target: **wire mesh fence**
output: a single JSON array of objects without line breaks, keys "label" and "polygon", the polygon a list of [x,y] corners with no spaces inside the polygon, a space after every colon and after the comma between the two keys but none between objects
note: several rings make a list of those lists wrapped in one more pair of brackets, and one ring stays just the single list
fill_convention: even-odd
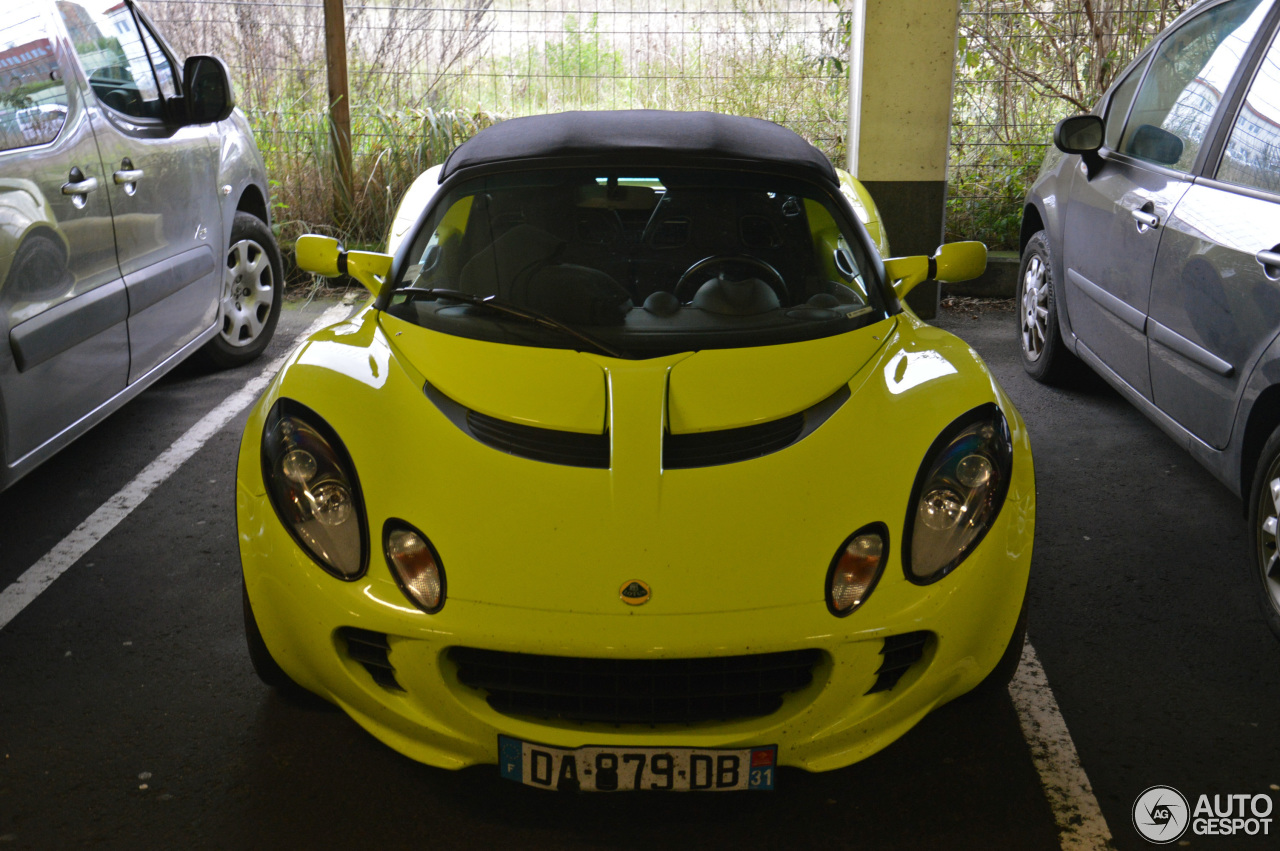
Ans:
[{"label": "wire mesh fence", "polygon": [[[272,175],[277,218],[290,231],[332,227],[353,242],[376,242],[386,231],[392,207],[410,181],[470,135],[500,118],[559,110],[632,108],[707,109],[773,119],[801,133],[840,164],[846,157],[848,0],[345,0],[355,183],[347,220],[334,223],[322,0],[147,0],[147,8],[181,52],[212,52],[226,59]],[[961,0],[950,157],[947,220],[948,237],[982,239],[995,249],[1016,247],[1022,200],[1058,118],[1087,110],[1129,60],[1187,5],[1187,0]]]},{"label": "wire mesh fence", "polygon": [[[346,18],[355,183],[348,221],[330,223],[352,242],[375,242],[384,235],[396,200],[415,176],[473,133],[500,118],[560,110],[637,108],[706,109],[777,120],[802,134],[838,162],[844,159],[847,122],[847,39],[838,5],[830,0],[484,0],[346,0]],[[147,0],[146,7],[180,52],[211,52],[226,60],[271,172],[277,219],[295,232],[329,223],[332,205],[323,8],[321,0]]]},{"label": "wire mesh fence", "polygon": [[1190,3],[1175,0],[961,0],[948,179],[947,238],[983,239],[991,249],[1017,249],[1023,197],[1037,172],[1055,123],[1068,115],[1090,111],[1098,97],[1139,52]]}]

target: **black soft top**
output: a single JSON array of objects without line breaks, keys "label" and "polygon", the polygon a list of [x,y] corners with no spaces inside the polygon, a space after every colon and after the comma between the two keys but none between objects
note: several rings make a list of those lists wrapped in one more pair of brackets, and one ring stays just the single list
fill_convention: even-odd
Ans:
[{"label": "black soft top", "polygon": [[766,120],[704,112],[679,112],[650,110],[568,112],[510,119],[485,129],[451,152],[440,173],[440,183],[461,172],[484,173],[509,170],[513,167],[595,166],[658,167],[666,165],[729,167],[788,172],[838,186],[836,171],[825,155],[791,130]]}]

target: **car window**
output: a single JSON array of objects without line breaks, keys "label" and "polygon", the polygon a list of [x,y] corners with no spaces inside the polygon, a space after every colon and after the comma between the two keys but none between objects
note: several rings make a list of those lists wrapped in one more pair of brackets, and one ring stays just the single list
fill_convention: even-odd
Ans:
[{"label": "car window", "polygon": [[115,0],[92,0],[83,4],[59,3],[58,7],[73,34],[75,48],[93,91],[100,102],[120,113],[136,118],[158,118],[164,116],[164,99],[176,93],[174,74],[169,61],[129,5]]},{"label": "car window", "polygon": [[1234,184],[1280,193],[1280,36],[1277,36],[1260,66],[1237,116],[1217,171],[1217,179]]},{"label": "car window", "polygon": [[1108,105],[1105,121],[1105,145],[1113,149],[1117,148],[1126,117],[1138,85],[1147,66],[1148,56],[1134,68],[1115,89]]},{"label": "car window", "polygon": [[1168,34],[1153,53],[1150,69],[1140,87],[1118,148],[1122,152],[1147,161],[1185,171],[1191,169],[1217,106],[1265,15],[1266,9],[1258,0],[1233,0],[1207,10]]},{"label": "car window", "polygon": [[0,25],[0,78],[0,151],[52,142],[60,132],[68,111],[67,92],[47,25],[38,6],[27,6],[24,14],[21,10],[9,11]]},{"label": "car window", "polygon": [[446,192],[415,239],[392,313],[438,331],[532,345],[565,345],[564,334],[542,333],[526,324],[515,335],[509,322],[493,312],[464,307],[421,291],[435,289],[458,291],[473,300],[493,298],[591,332],[619,349],[654,354],[700,348],[761,345],[838,334],[883,318],[888,312],[862,240],[829,194],[808,184],[784,178],[725,171],[673,169],[659,175],[598,174],[588,170],[525,172],[470,181]]}]

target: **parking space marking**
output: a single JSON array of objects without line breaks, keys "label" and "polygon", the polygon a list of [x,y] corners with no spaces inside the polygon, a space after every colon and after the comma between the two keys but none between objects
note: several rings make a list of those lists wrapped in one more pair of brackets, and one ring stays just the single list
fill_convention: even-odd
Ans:
[{"label": "parking space marking", "polygon": [[1024,646],[1020,665],[1008,689],[1058,828],[1061,848],[1065,851],[1080,851],[1112,848],[1112,837],[1045,674],[1032,645],[1029,640]]},{"label": "parking space marking", "polygon": [[[201,419],[158,456],[131,481],[103,504],[0,594],[0,630],[5,626],[124,519],[215,434],[243,410],[253,403],[291,355],[287,353],[275,359],[258,374]],[[328,309],[296,339],[300,340],[346,317],[351,311],[350,305],[340,304]]]}]

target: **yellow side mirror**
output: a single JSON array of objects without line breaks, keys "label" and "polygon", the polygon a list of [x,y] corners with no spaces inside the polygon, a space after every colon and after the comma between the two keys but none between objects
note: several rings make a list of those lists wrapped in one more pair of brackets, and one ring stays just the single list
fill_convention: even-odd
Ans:
[{"label": "yellow side mirror", "polygon": [[973,279],[982,274],[986,267],[987,253],[985,245],[977,240],[944,244],[939,247],[933,257],[921,255],[884,260],[886,275],[899,299],[903,298],[921,282],[931,279],[944,283],[952,283]]},{"label": "yellow side mirror", "polygon": [[390,271],[393,258],[387,254],[372,252],[343,250],[339,241],[331,237],[309,234],[299,237],[295,246],[296,260],[299,268],[325,277],[336,277],[346,274],[357,280],[373,294],[378,295]]},{"label": "yellow side mirror", "polygon": [[936,280],[945,283],[953,283],[970,280],[978,277],[984,272],[987,264],[987,250],[985,245],[978,241],[965,241],[941,245],[934,257],[936,269],[934,276]]},{"label": "yellow side mirror", "polygon": [[338,268],[338,260],[343,251],[340,242],[335,238],[312,234],[307,234],[298,238],[295,245],[296,261],[299,269],[326,277],[337,277],[341,274]]}]

